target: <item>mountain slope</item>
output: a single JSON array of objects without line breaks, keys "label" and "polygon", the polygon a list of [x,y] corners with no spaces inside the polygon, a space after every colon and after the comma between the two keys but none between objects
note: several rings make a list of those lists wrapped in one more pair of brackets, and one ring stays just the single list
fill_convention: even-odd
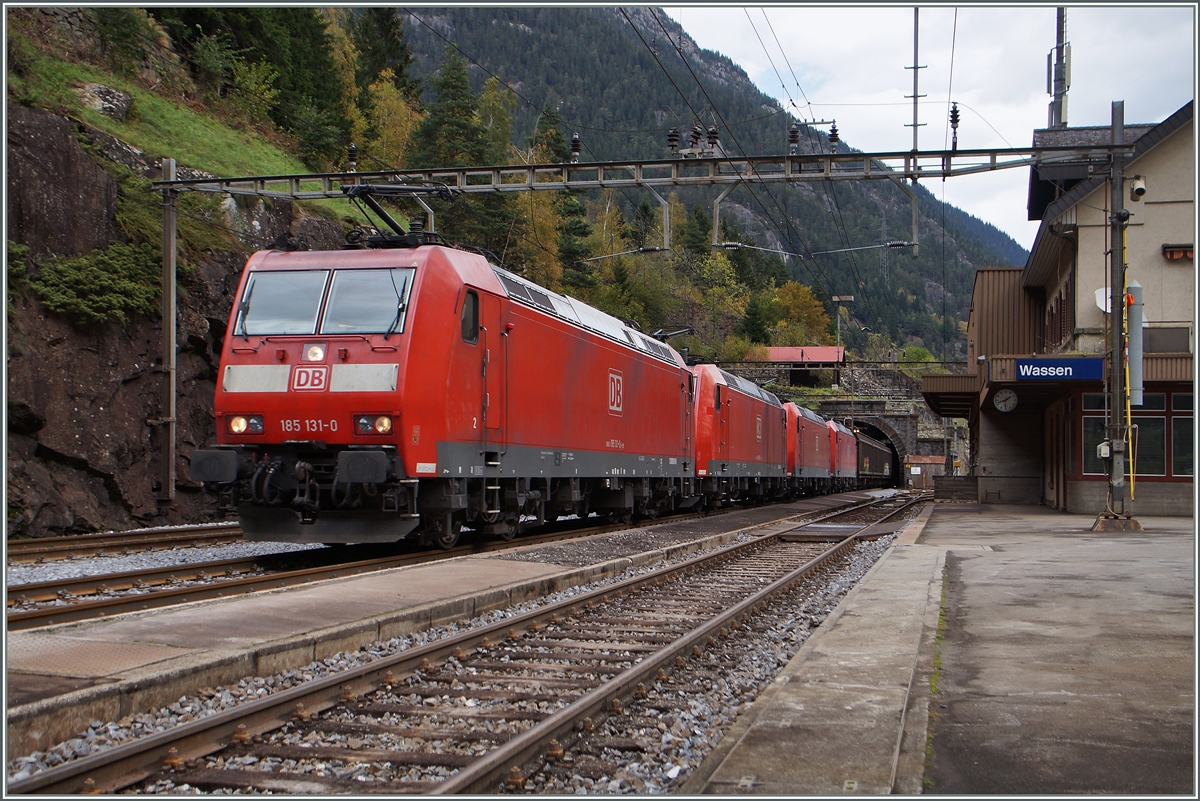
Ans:
[{"label": "mountain slope", "polygon": [[[491,72],[519,93],[513,129],[517,146],[526,143],[543,109],[556,108],[568,129],[580,133],[583,160],[667,157],[666,131],[677,126],[685,140],[694,123],[719,127],[722,146],[731,154],[772,154],[784,152],[790,119],[776,101],[756,89],[743,70],[726,57],[697,47],[681,28],[658,9],[520,8],[420,9],[406,14],[406,36],[414,53],[413,74],[425,78],[438,69],[450,40],[471,63],[471,77],[477,91]],[[966,319],[975,267],[1024,263],[1027,252],[999,230],[950,205],[945,210],[945,264],[942,260],[942,203],[919,186],[919,253],[879,250],[832,255],[792,265],[793,274],[826,299],[835,294],[855,294],[854,318],[867,327],[906,341],[919,341],[939,354],[943,335],[951,341],[947,359],[963,353],[959,322]],[[845,249],[911,237],[911,201],[895,186],[883,181],[857,184],[814,184],[736,189],[722,205],[762,246],[803,253]],[[803,153],[829,148],[825,133],[804,128],[800,142]],[[684,204],[709,207],[718,190],[679,191]],[[623,193],[626,216],[644,198],[634,191]],[[941,321],[943,296],[948,320]]]}]

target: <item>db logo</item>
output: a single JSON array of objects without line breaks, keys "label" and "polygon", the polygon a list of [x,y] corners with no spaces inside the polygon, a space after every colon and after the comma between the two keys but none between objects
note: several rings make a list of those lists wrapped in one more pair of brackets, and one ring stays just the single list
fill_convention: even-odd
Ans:
[{"label": "db logo", "polygon": [[623,404],[623,381],[621,372],[610,370],[609,375],[608,387],[609,407],[610,414],[621,416]]},{"label": "db logo", "polygon": [[292,378],[292,389],[296,391],[318,391],[327,389],[328,366],[298,367],[293,369]]}]

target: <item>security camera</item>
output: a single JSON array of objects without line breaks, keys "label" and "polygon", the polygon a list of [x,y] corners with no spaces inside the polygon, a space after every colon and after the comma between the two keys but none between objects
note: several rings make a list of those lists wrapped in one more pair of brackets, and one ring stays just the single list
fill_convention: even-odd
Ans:
[{"label": "security camera", "polygon": [[1131,201],[1140,201],[1147,192],[1146,183],[1143,177],[1139,175],[1135,175],[1132,179],[1130,185],[1130,197]]}]

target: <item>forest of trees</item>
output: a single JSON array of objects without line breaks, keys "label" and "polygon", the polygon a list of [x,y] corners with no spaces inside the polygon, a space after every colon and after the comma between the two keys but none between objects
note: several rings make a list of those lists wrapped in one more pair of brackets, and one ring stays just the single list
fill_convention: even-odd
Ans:
[{"label": "forest of trees", "polygon": [[[728,59],[689,46],[681,53],[682,31],[652,9],[637,9],[637,23],[620,9],[552,8],[437,9],[249,7],[148,8],[144,12],[182,55],[206,99],[238,124],[288,141],[313,171],[344,168],[349,142],[357,146],[360,170],[564,162],[570,159],[570,133],[582,136],[584,160],[663,157],[668,128],[717,125],[726,149],[751,153],[781,153],[789,119],[776,102],[758,92]],[[691,327],[696,332],[672,342],[698,355],[727,360],[743,359],[755,346],[825,344],[833,342],[832,295],[855,294],[843,327],[847,345],[863,353],[909,347],[909,353],[959,355],[974,267],[1023,261],[1025,253],[1001,232],[954,208],[943,209],[933,195],[920,187],[921,255],[881,250],[800,259],[752,249],[713,249],[710,195],[696,188],[671,194],[672,246],[670,252],[609,256],[662,243],[660,207],[634,192],[538,192],[462,198],[436,207],[439,231],[451,241],[486,249],[503,267],[639,324],[644,330]],[[735,190],[723,208],[719,240],[808,254],[907,238],[908,199],[885,182],[866,186],[838,184]],[[114,54],[123,46],[121,20],[138,10],[115,8],[94,10],[109,27]],[[805,149],[829,148],[826,134],[804,127]]]}]

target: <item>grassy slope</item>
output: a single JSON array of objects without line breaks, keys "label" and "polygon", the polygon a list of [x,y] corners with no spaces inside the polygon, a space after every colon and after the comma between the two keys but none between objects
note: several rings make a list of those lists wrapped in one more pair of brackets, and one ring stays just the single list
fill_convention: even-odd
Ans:
[{"label": "grassy slope", "polygon": [[[179,164],[219,175],[278,174],[307,172],[299,160],[270,145],[253,133],[235,130],[213,117],[138,87],[129,81],[87,65],[67,63],[43,57],[21,78],[9,73],[9,95],[14,99],[40,106],[65,109],[69,115],[89,126],[105,132],[156,157],[174,157]],[[125,121],[118,121],[84,106],[76,89],[87,83],[102,83],[134,97],[133,111]]]},{"label": "grassy slope", "polygon": [[[153,157],[173,157],[179,165],[226,177],[253,175],[301,174],[310,172],[301,161],[253,132],[234,129],[211,114],[141,88],[132,82],[89,65],[59,61],[42,55],[20,77],[9,71],[9,99],[42,107],[57,109],[88,126],[109,134]],[[127,120],[119,121],[91,109],[82,102],[77,89],[88,83],[99,83],[125,92],[135,99]],[[332,218],[361,217],[348,203],[334,200],[303,203],[310,210]]]}]

